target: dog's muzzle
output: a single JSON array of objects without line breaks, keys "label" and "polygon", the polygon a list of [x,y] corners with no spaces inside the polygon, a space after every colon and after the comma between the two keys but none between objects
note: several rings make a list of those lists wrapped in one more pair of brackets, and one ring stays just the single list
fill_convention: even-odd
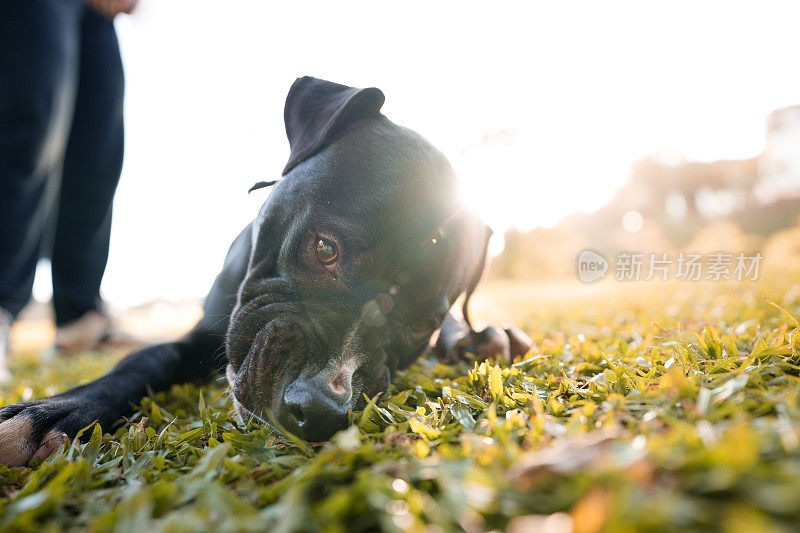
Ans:
[{"label": "dog's muzzle", "polygon": [[301,376],[290,384],[285,391],[276,416],[290,425],[307,440],[313,442],[326,440],[339,430],[345,428],[348,423],[348,413],[353,403],[353,386],[352,381],[355,365],[348,362],[331,362],[325,369],[311,376]]}]

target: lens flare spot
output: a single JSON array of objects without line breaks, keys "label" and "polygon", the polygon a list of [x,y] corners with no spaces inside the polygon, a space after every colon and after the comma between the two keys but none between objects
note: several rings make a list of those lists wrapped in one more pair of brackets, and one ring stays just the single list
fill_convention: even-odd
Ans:
[{"label": "lens flare spot", "polygon": [[643,228],[644,224],[644,219],[642,215],[637,211],[629,211],[625,213],[622,219],[622,225],[625,230],[630,233],[637,233]]},{"label": "lens flare spot", "polygon": [[374,299],[365,303],[362,307],[361,315],[363,320],[368,326],[375,327],[381,327],[386,323],[386,319],[377,301]]},{"label": "lens flare spot", "polygon": [[388,294],[382,293],[377,295],[375,299],[381,312],[384,314],[388,314],[392,310],[393,306],[393,298]]}]

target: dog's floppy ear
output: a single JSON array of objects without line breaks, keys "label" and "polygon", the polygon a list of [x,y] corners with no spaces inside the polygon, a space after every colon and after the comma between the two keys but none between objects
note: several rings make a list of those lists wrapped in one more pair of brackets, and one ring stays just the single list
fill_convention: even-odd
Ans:
[{"label": "dog's floppy ear", "polygon": [[292,86],[287,97],[284,113],[285,125],[291,151],[289,161],[281,174],[285,175],[301,162],[320,151],[334,140],[345,127],[361,119],[379,116],[385,97],[378,88],[354,88],[307,76],[296,80]]},{"label": "dog's floppy ear", "polygon": [[492,229],[487,225],[483,224],[483,233],[481,250],[465,291],[465,297],[462,306],[462,312],[464,319],[471,332],[474,328],[469,316],[468,305],[471,297],[482,278],[488,266],[487,259],[489,241],[493,233]]}]

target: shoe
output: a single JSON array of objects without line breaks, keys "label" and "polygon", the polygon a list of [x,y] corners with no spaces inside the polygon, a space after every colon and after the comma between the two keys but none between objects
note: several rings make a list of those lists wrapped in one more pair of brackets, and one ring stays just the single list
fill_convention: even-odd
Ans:
[{"label": "shoe", "polygon": [[0,307],[0,384],[8,383],[10,380],[10,373],[8,369],[8,357],[10,350],[10,337],[12,321],[11,315]]},{"label": "shoe", "polygon": [[148,343],[121,330],[109,316],[99,311],[89,311],[78,319],[63,326],[57,327],[56,334],[55,352],[60,355],[69,355],[87,351],[96,351],[104,349],[125,348],[140,348]]}]

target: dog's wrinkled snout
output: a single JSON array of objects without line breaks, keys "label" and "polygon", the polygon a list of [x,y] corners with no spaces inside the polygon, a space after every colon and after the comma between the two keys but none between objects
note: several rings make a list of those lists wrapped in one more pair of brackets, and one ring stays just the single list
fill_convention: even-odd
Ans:
[{"label": "dog's wrinkled snout", "polygon": [[329,370],[327,369],[310,378],[299,378],[289,385],[285,391],[279,419],[288,420],[299,429],[299,433],[308,441],[317,442],[327,440],[336,432],[348,425],[348,414],[352,397],[352,373],[345,369]]}]

